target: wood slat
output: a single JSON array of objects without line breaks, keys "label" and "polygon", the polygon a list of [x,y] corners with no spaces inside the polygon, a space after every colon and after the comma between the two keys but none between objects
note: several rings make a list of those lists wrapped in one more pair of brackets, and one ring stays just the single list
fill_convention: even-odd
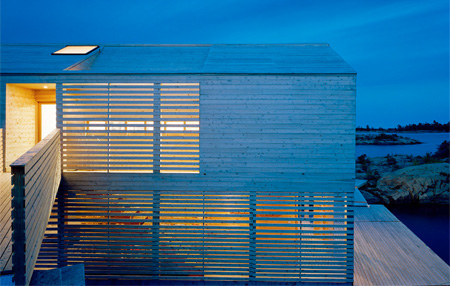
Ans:
[{"label": "wood slat", "polygon": [[11,263],[12,255],[12,244],[11,237],[12,233],[11,214],[11,175],[8,173],[2,173],[0,176],[0,275],[12,274],[12,267]]},{"label": "wood slat", "polygon": [[[99,83],[101,84],[63,84],[57,92],[58,115],[57,119],[63,131],[62,138],[63,171],[86,171],[93,170],[107,172],[121,170],[129,170],[154,173],[176,171],[198,172],[199,168],[198,152],[199,144],[192,144],[191,139],[198,142],[199,132],[199,112],[198,108],[199,96],[199,85],[149,83],[139,84]],[[122,156],[118,157],[114,155],[114,150],[127,151],[129,156]],[[75,151],[78,156],[67,156]],[[167,100],[171,97],[175,97],[176,101]],[[144,154],[138,150],[145,150],[148,152]],[[101,158],[94,155],[102,154]]]},{"label": "wood slat", "polygon": [[[108,273],[109,277],[119,275],[123,279],[130,279],[137,275],[144,275],[149,279],[170,279],[174,277],[182,277],[186,280],[202,278],[208,280],[234,280],[238,277],[245,280],[264,280],[323,281],[329,279],[346,282],[352,279],[353,251],[348,243],[353,240],[353,224],[349,219],[353,212],[346,206],[352,202],[342,199],[341,193],[324,197],[322,193],[297,194],[293,192],[284,194],[268,192],[251,193],[244,191],[221,194],[211,191],[178,192],[174,191],[148,191],[144,192],[122,191],[89,191],[65,190],[57,203],[64,203],[64,209],[59,218],[64,218],[64,231],[57,247],[61,251],[59,261],[69,264],[84,263],[88,279],[99,278]],[[40,258],[40,267],[51,265],[50,253],[56,253],[49,248]],[[56,247],[56,240],[48,238],[48,242]]]}]

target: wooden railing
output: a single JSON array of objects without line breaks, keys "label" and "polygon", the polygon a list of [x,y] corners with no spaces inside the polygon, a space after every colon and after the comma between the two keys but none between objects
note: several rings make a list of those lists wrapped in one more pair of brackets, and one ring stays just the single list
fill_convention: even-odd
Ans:
[{"label": "wooden railing", "polygon": [[55,129],[48,136],[11,164],[12,184],[12,221],[13,231],[12,235],[13,247],[13,255],[12,260],[13,264],[14,280],[16,285],[28,285],[30,281],[42,241],[43,237],[60,182],[61,176],[60,134],[59,129]]}]

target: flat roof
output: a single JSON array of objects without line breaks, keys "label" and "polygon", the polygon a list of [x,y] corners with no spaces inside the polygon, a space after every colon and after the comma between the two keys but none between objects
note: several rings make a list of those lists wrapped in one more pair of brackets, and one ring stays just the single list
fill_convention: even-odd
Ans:
[{"label": "flat roof", "polygon": [[[221,44],[185,45],[102,45],[97,49],[86,55],[51,55],[55,52],[71,44],[2,44],[1,49],[1,74],[38,74],[59,73],[63,74],[78,73],[123,74],[267,74],[356,74],[355,70],[347,63],[327,44]],[[95,42],[88,45],[97,45]]]}]

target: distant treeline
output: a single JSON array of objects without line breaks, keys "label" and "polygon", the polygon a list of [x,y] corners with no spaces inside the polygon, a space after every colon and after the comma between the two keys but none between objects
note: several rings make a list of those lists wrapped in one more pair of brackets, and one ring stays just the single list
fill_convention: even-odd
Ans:
[{"label": "distant treeline", "polygon": [[383,131],[387,132],[406,131],[427,131],[446,132],[450,132],[450,122],[441,124],[435,121],[432,122],[434,123],[426,123],[410,124],[403,126],[398,124],[396,128],[388,128],[386,129],[381,127],[377,128],[371,127],[368,125],[365,127],[358,126],[355,131]]}]

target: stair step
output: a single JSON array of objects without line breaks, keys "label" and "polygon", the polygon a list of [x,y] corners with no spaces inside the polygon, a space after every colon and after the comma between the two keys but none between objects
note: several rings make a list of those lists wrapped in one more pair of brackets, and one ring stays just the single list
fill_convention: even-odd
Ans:
[{"label": "stair step", "polygon": [[49,270],[38,270],[34,271],[30,283],[31,286],[52,285],[77,286],[85,286],[85,279],[84,264],[75,264],[77,265],[63,267],[61,268]]}]

